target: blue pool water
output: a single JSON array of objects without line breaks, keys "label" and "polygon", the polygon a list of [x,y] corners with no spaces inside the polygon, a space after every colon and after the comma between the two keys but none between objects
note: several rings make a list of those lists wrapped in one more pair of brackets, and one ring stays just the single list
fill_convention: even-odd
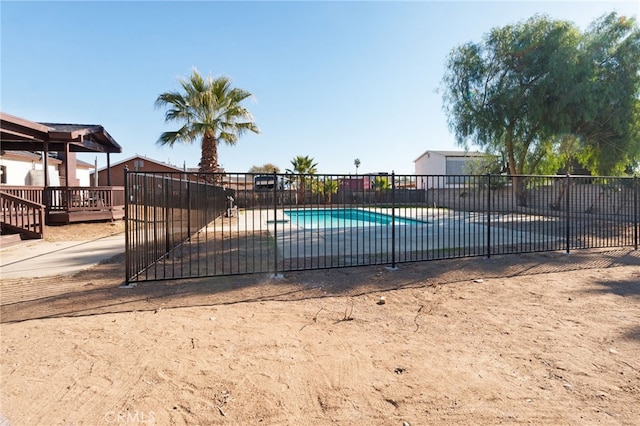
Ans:
[{"label": "blue pool water", "polygon": [[[305,209],[303,210],[285,210],[284,212],[288,217],[292,224],[308,229],[333,228],[351,228],[369,226],[376,226],[391,225],[392,221],[392,216],[386,214],[355,209]],[[425,224],[426,222],[417,220],[398,217],[396,215],[395,223],[400,225],[415,224]]]}]

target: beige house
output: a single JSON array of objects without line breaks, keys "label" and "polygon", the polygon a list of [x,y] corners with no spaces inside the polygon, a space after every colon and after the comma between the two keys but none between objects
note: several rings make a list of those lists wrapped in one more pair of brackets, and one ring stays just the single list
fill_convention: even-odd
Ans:
[{"label": "beige house", "polygon": [[[0,184],[19,186],[44,186],[44,165],[42,154],[28,151],[2,151],[0,154]],[[63,161],[54,157],[49,157],[47,163],[48,175],[51,186],[59,186],[64,185],[64,178]],[[74,173],[76,186],[81,186],[85,187],[91,185],[90,175],[96,166],[76,159]]]},{"label": "beige house", "polygon": [[461,176],[469,173],[465,171],[465,166],[469,163],[485,157],[487,154],[479,152],[455,151],[430,151],[423,152],[414,162],[415,168],[415,174],[417,177],[417,189],[455,188],[464,185],[464,180]]}]

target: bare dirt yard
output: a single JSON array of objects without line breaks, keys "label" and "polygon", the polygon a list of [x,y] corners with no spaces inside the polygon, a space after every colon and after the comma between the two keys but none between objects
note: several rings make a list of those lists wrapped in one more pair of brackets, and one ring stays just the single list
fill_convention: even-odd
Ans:
[{"label": "bare dirt yard", "polygon": [[[416,425],[465,424],[634,425],[640,422],[640,252],[612,249],[592,251],[453,260],[400,265],[398,270],[375,267],[288,273],[280,280],[260,275],[143,283],[128,289],[119,287],[124,279],[123,254],[74,276],[0,281],[1,367],[0,425],[120,425],[124,424],[191,425]],[[79,231],[58,228],[48,238],[70,238]],[[103,224],[101,232],[113,232],[118,225]]]},{"label": "bare dirt yard", "polygon": [[122,220],[116,220],[114,221],[109,221],[89,223],[78,223],[69,225],[49,226],[45,226],[45,240],[50,242],[67,241],[80,241],[91,240],[116,234],[121,233],[125,231],[125,222]]}]

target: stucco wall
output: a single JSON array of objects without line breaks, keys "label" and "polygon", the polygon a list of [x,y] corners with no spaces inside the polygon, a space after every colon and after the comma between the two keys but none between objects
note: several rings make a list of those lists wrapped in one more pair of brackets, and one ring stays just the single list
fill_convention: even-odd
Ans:
[{"label": "stucco wall", "polygon": [[[40,186],[44,184],[43,166],[41,162],[36,162],[22,161],[4,158],[0,158],[0,165],[6,167],[6,185],[22,186],[25,185],[35,185]],[[60,181],[56,163],[55,165],[48,164],[50,185],[53,186],[59,185]]]}]

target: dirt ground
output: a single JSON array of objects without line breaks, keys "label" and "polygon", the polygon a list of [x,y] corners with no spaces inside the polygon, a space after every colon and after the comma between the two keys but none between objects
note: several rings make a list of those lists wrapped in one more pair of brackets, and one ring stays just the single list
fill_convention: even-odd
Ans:
[{"label": "dirt ground", "polygon": [[[553,253],[454,260],[399,265],[398,271],[379,267],[288,273],[280,279],[259,275],[143,283],[133,288],[120,288],[124,275],[123,255],[74,276],[1,281],[1,370],[0,425],[98,425],[135,424],[306,425],[563,424],[634,425],[640,420],[640,252],[612,249],[565,254]],[[101,224],[83,232],[83,237],[116,230],[121,224]],[[47,238],[69,238],[79,235],[79,228],[57,228]]]},{"label": "dirt ground", "polygon": [[50,242],[67,241],[78,241],[91,240],[116,234],[121,233],[125,231],[125,222],[121,220],[87,223],[78,223],[69,225],[49,226],[45,226],[45,240]]}]

